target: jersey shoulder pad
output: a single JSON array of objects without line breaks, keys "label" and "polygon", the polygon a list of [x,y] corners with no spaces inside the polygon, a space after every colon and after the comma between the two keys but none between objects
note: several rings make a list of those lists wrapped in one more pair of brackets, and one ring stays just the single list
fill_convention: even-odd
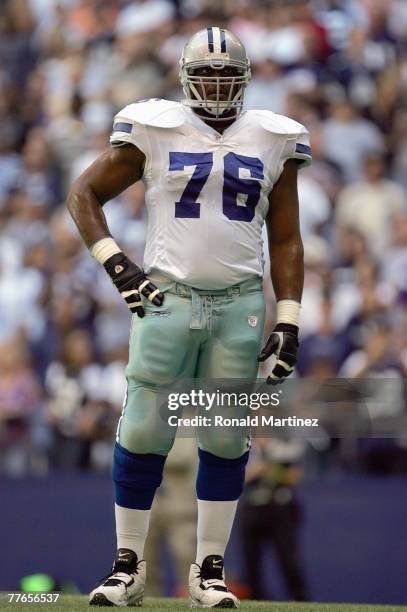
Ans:
[{"label": "jersey shoulder pad", "polygon": [[172,128],[180,126],[184,123],[184,115],[181,104],[177,102],[170,101],[163,99],[149,99],[133,103],[127,106],[118,112],[115,119],[126,119],[136,123],[148,126],[163,128]]},{"label": "jersey shoulder pad", "polygon": [[253,119],[258,121],[262,128],[269,132],[289,136],[293,136],[307,132],[306,128],[298,122],[290,118],[283,115],[280,115],[268,110],[253,110],[248,112],[253,115]]}]

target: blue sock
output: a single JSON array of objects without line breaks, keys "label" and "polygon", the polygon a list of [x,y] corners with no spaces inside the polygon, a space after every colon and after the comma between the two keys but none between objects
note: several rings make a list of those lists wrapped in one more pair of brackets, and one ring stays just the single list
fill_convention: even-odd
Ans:
[{"label": "blue sock", "polygon": [[135,509],[146,510],[151,508],[156,490],[161,484],[164,465],[165,464],[166,456],[154,454],[136,454],[128,451],[116,443],[114,448],[113,469],[113,479],[115,483],[115,496],[116,504],[122,507]]},{"label": "blue sock", "polygon": [[236,459],[229,459],[221,458],[201,449],[198,449],[199,459],[199,466],[196,484],[197,497],[199,500],[218,501],[231,501],[239,499],[243,490],[245,475],[245,467],[247,463],[249,455],[249,450],[240,457]]}]

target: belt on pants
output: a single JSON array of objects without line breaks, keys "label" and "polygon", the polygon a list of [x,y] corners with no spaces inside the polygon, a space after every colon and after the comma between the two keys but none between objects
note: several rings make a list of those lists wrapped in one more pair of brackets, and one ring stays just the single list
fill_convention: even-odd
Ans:
[{"label": "belt on pants", "polygon": [[149,278],[153,281],[170,283],[163,291],[183,297],[191,297],[192,308],[190,325],[190,329],[200,330],[205,329],[212,332],[213,326],[213,310],[214,298],[223,296],[228,297],[237,297],[244,294],[262,289],[262,279],[258,277],[253,278],[236,285],[222,289],[215,290],[201,289],[173,281],[167,277],[153,273]]}]

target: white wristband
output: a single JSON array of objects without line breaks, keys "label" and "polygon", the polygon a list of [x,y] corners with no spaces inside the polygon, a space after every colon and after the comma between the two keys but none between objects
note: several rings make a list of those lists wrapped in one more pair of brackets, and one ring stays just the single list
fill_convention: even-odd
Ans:
[{"label": "white wristband", "polygon": [[299,316],[301,304],[295,300],[285,299],[277,302],[277,323],[283,323],[295,325],[299,328]]},{"label": "white wristband", "polygon": [[112,255],[123,252],[121,250],[113,238],[107,237],[98,241],[91,246],[89,250],[92,256],[103,265]]}]

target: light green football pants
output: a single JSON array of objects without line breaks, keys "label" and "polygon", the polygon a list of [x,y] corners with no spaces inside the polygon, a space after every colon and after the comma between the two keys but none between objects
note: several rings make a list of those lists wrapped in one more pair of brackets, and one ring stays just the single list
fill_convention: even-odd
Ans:
[{"label": "light green football pants", "polygon": [[[184,379],[255,379],[258,371],[257,357],[262,339],[265,309],[261,278],[255,278],[226,289],[217,291],[196,289],[153,274],[151,279],[166,296],[162,307],[156,307],[145,299],[145,317],[141,319],[133,315],[130,335],[129,362],[126,369],[128,388],[122,416],[119,423],[117,439],[121,446],[133,453],[150,453],[167,455],[172,447],[177,429],[159,419],[159,408],[158,395],[163,385],[167,390],[175,382]],[[238,429],[225,439],[207,432],[202,434],[197,430],[198,445],[202,449],[222,458],[237,458],[248,450],[247,436]]]}]

